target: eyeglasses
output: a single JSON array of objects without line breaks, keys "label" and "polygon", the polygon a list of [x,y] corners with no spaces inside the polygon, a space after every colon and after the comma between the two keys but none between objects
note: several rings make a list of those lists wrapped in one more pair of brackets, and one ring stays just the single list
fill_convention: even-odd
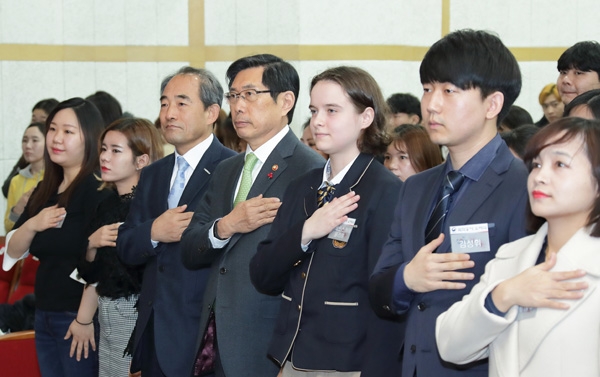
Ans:
[{"label": "eyeglasses", "polygon": [[252,89],[248,89],[239,93],[229,92],[224,95],[225,98],[229,104],[236,104],[240,98],[241,98],[248,102],[255,102],[258,98],[257,94],[267,93],[271,93],[273,90],[265,90],[259,91]]}]

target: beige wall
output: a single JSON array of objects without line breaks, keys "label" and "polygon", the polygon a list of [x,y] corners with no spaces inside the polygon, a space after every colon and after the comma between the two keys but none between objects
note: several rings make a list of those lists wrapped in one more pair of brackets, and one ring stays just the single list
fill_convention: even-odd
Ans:
[{"label": "beige wall", "polygon": [[[380,84],[385,96],[398,92],[411,92],[420,97],[421,90],[418,73],[419,62],[429,46],[449,31],[462,28],[486,29],[496,32],[513,51],[520,62],[523,75],[523,91],[516,103],[529,110],[536,121],[542,115],[536,98],[542,86],[557,79],[556,60],[564,49],[580,40],[598,39],[596,20],[600,5],[597,0],[505,0],[501,1],[433,0],[77,0],[0,0],[0,177],[5,177],[19,155],[21,135],[30,118],[31,106],[42,98],[53,97],[62,100],[75,96],[86,96],[98,90],[108,91],[118,99],[126,111],[153,120],[158,114],[159,85],[161,78],[185,64],[205,67],[213,71],[225,86],[224,72],[232,60],[249,54],[267,52],[281,56],[294,64],[301,76],[301,91],[292,127],[297,131],[308,114],[308,86],[311,77],[328,67],[343,64],[357,65],[371,72]],[[0,200],[0,213],[4,213],[5,202]]]}]

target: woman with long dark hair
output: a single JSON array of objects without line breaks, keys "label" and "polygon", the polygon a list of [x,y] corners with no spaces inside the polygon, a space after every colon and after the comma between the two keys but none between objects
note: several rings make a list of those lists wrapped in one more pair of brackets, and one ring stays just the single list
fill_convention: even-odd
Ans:
[{"label": "woman with long dark hair", "polygon": [[99,184],[93,173],[98,170],[98,138],[104,128],[101,115],[93,104],[80,98],[72,98],[58,104],[46,120],[46,141],[44,178],[33,193],[23,213],[15,225],[14,230],[7,235],[7,250],[3,267],[6,271],[18,259],[30,253],[40,259],[35,286],[36,303],[35,336],[39,366],[43,376],[97,376],[97,355],[94,349],[85,349],[84,358],[80,360],[69,356],[73,354],[72,341],[65,336],[74,319],[77,326],[70,330],[74,338],[94,339],[94,325],[77,319],[77,311],[82,295],[81,285],[69,277],[87,249],[87,230],[96,208],[106,195],[107,191],[97,191]]}]

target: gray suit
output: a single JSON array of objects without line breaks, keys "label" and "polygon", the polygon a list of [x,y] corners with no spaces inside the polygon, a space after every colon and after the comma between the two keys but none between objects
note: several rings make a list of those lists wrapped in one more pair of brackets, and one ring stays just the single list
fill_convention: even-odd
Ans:
[{"label": "gray suit", "polygon": [[[278,366],[267,357],[267,350],[279,309],[280,298],[260,294],[254,288],[249,277],[249,262],[256,252],[258,244],[267,236],[271,226],[266,225],[246,234],[235,234],[223,249],[214,249],[207,235],[214,222],[232,211],[236,185],[244,164],[244,153],[221,162],[214,172],[208,189],[182,238],[183,262],[187,268],[196,269],[212,265],[204,299],[198,341],[198,347],[207,323],[212,303],[214,302],[217,328],[217,339],[220,361],[217,365],[217,376],[237,377],[254,376],[269,377],[278,375]],[[324,166],[325,161],[316,153],[302,144],[290,130],[272,152],[262,167],[247,197],[252,198],[261,194],[265,197],[277,197],[281,199],[289,183],[295,178],[310,170]]]}]

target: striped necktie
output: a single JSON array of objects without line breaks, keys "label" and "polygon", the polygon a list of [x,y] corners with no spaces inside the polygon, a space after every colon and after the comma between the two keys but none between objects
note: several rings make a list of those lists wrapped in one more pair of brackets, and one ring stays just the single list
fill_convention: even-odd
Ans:
[{"label": "striped necktie", "polygon": [[464,176],[460,173],[456,171],[450,171],[444,179],[444,183],[442,187],[440,199],[436,205],[427,224],[425,235],[425,242],[426,244],[437,238],[443,230],[443,226],[449,207],[451,201],[451,197],[455,192],[459,190],[464,180]]}]

